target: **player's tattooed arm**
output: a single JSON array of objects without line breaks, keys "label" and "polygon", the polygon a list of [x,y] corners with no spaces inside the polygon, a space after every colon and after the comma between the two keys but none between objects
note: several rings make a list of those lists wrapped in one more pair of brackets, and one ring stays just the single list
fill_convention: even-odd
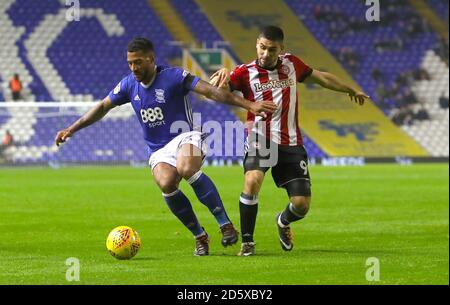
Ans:
[{"label": "player's tattooed arm", "polygon": [[313,70],[310,76],[305,79],[305,83],[315,83],[325,88],[336,91],[347,93],[352,101],[361,105],[364,105],[365,99],[370,97],[363,92],[357,90],[346,84],[342,81],[336,76],[330,73],[316,70]]},{"label": "player's tattooed arm", "polygon": [[213,86],[207,82],[200,79],[193,90],[193,91],[215,101],[225,103],[231,105],[237,106],[245,109],[257,115],[265,117],[267,116],[267,113],[273,113],[278,107],[271,101],[251,102],[239,96],[233,94],[227,90]]},{"label": "player's tattooed arm", "polygon": [[70,126],[69,127],[59,131],[58,132],[55,138],[55,142],[58,147],[62,143],[63,143],[77,131],[86,127],[96,122],[105,116],[111,109],[115,107],[108,96],[102,102],[97,104]]}]

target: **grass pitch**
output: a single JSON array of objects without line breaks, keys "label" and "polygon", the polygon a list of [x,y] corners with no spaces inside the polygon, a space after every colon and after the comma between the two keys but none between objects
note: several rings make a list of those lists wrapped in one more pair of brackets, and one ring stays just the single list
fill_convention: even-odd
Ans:
[{"label": "grass pitch", "polygon": [[[448,164],[403,166],[397,165],[371,165],[363,167],[311,167],[313,199],[310,211],[306,219],[292,225],[295,236],[293,251],[286,253],[280,249],[274,216],[285,207],[288,201],[284,190],[276,188],[269,173],[266,177],[259,199],[260,203],[255,235],[256,245],[256,257],[237,257],[238,246],[222,249],[218,228],[212,215],[196,198],[191,188],[183,181],[181,188],[190,199],[199,219],[211,237],[210,257],[193,257],[194,241],[191,235],[171,213],[165,204],[148,168],[110,167],[79,167],[54,170],[47,168],[0,168],[0,284],[449,284],[449,278],[449,185]],[[210,168],[203,169],[216,183],[231,219],[239,227],[238,200],[243,181],[242,169],[238,167]],[[109,231],[119,225],[130,225],[141,234],[143,245],[136,257],[128,261],[115,260],[106,250],[105,243]],[[71,256],[80,260],[80,282],[66,282],[66,260]],[[376,257],[380,263],[380,281],[366,281],[366,259]]]}]

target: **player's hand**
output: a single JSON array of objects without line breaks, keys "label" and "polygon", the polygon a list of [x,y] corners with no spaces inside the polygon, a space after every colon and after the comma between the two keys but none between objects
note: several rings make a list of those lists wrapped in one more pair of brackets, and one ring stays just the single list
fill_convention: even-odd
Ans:
[{"label": "player's hand", "polygon": [[210,80],[210,84],[216,87],[221,88],[227,88],[228,84],[228,83],[230,80],[230,71],[226,68],[222,68],[211,75]]},{"label": "player's hand", "polygon": [[258,102],[251,102],[250,106],[249,111],[264,118],[266,118],[268,113],[269,114],[270,114],[276,111],[277,107],[272,101],[262,101]]},{"label": "player's hand", "polygon": [[354,103],[359,103],[359,105],[363,105],[365,101],[365,99],[367,99],[370,97],[363,92],[361,91],[355,91],[353,92],[348,94],[350,98],[350,100],[356,102]]},{"label": "player's hand", "polygon": [[58,147],[61,143],[64,143],[67,139],[73,135],[73,132],[68,128],[58,131],[58,132],[55,138],[55,143]]}]

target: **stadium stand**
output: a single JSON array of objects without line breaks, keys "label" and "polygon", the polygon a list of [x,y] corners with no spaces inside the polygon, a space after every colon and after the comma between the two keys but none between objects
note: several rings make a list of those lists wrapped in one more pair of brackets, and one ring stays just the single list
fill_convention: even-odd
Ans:
[{"label": "stadium stand", "polygon": [[[13,10],[14,0],[6,0],[0,2],[0,19],[2,23],[0,27],[0,44],[2,47],[0,50],[0,57],[9,60],[0,60],[0,76],[3,81],[2,87],[4,99],[8,100],[12,99],[8,86],[9,79],[17,72],[20,76],[23,87],[23,95],[30,101],[34,101],[35,97],[32,92],[29,91],[30,86],[36,78],[30,71],[29,66],[26,65],[26,61],[22,60],[23,49],[18,44],[14,43],[21,38],[26,31],[24,26],[15,27],[14,19],[10,17],[9,11]],[[39,11],[36,12],[38,15]]]},{"label": "stadium stand", "polygon": [[[195,35],[197,40],[203,43],[207,46],[212,47],[215,42],[224,40],[211,23],[206,15],[201,10],[195,1],[191,0],[171,0],[171,2],[190,29]],[[311,157],[322,158],[326,156],[326,155],[314,141],[308,137],[306,133],[302,131],[305,146]],[[234,51],[230,52],[236,60],[238,58]],[[225,45],[229,51],[232,50],[226,45]],[[238,62],[242,62],[241,60],[237,60]]]},{"label": "stadium stand", "polygon": [[[1,88],[0,91],[0,101],[4,101],[5,100],[2,90],[3,92],[3,88]],[[0,78],[0,84],[3,84],[3,81],[1,77]]]},{"label": "stadium stand", "polygon": [[[128,72],[123,50],[129,40],[138,35],[149,37],[154,41],[157,54],[170,54],[172,47],[166,43],[172,39],[170,34],[161,23],[159,19],[148,6],[145,1],[138,1],[132,6],[120,1],[91,1],[80,9],[81,22],[66,22],[66,6],[54,7],[57,1],[42,1],[25,3],[21,1],[16,1],[9,12],[12,20],[19,25],[28,24],[26,39],[23,43],[27,53],[27,57],[49,91],[53,101],[67,100],[74,101],[101,99],[110,88],[123,76]],[[157,59],[160,64],[166,64],[168,56],[162,56]],[[33,11],[42,12],[34,15]]]},{"label": "stadium stand", "polygon": [[189,27],[189,28],[194,34],[197,40],[202,43],[206,43],[206,46],[211,47],[214,41],[223,41],[223,39],[219,33],[215,29],[211,24],[208,19],[201,11],[195,1],[190,0],[186,1],[180,0],[170,0],[171,4],[174,6],[178,13]]},{"label": "stadium stand", "polygon": [[[17,71],[24,76],[24,85],[31,90],[27,97],[27,101],[33,101],[32,92],[36,93],[38,101],[91,101],[103,98],[128,71],[124,55],[124,47],[131,38],[137,35],[150,37],[155,45],[158,64],[167,64],[172,54],[179,52],[167,43],[172,37],[145,1],[141,0],[131,7],[122,1],[91,1],[88,7],[84,6],[81,11],[81,22],[65,23],[65,8],[56,1],[16,1],[2,2],[2,8],[11,24],[8,34],[1,37],[12,37],[14,27],[19,27],[25,33],[16,44],[20,47],[12,46],[4,51],[14,50],[19,56],[17,62],[26,62],[26,66],[18,70],[13,69],[22,65],[15,65],[3,70],[12,73]],[[9,129],[19,144],[9,150],[15,163],[40,163],[44,162],[61,163],[105,163],[143,162],[147,157],[145,146],[141,138],[140,130],[130,109],[116,111],[115,115],[99,123],[102,125],[79,134],[71,140],[71,145],[67,145],[59,150],[57,155],[52,144],[55,130],[63,127],[74,121],[85,109],[67,109],[26,107],[27,115],[23,115],[23,108],[0,109],[0,134]],[[194,110],[202,114],[202,123],[212,120],[227,121],[235,121],[236,117],[225,105],[211,104],[199,101],[195,96],[190,95]],[[222,147],[233,147],[234,154],[229,158],[210,156],[208,163],[235,162],[243,156],[243,147],[234,147],[234,137],[222,137]]]},{"label": "stadium stand", "polygon": [[178,13],[182,18],[196,38],[202,45],[204,47],[212,48],[219,47],[226,49],[236,62],[241,62],[234,51],[218,32],[210,22],[208,18],[201,10],[194,0],[171,0],[171,3]]},{"label": "stadium stand", "polygon": [[[112,60],[112,56],[123,58],[123,47],[134,34],[131,29],[144,21],[138,18],[137,23],[126,23],[137,18],[127,18],[127,13],[133,14],[138,10],[147,8],[146,4],[133,6],[133,10],[126,10],[125,16],[121,15],[129,30],[128,36],[121,32],[122,27],[115,16],[119,16],[123,11],[116,0],[116,5],[110,2],[105,7],[101,1],[90,1],[91,7],[81,9],[82,22],[66,23],[65,14],[67,9],[63,0],[59,5],[57,1],[9,1],[2,1],[2,11],[8,26],[0,28],[8,31],[6,37],[16,44],[7,50],[16,54],[18,64],[13,61],[9,63],[7,73],[18,72],[23,80],[24,88],[30,90],[25,96],[27,101],[33,101],[36,94],[38,101],[73,101],[92,100],[103,97],[127,71],[126,61]],[[9,129],[16,139],[17,145],[9,150],[12,160],[19,163],[45,162],[54,155],[52,140],[55,128],[60,128],[75,120],[76,116],[62,116],[58,113],[49,113],[47,108],[26,107],[1,109],[4,123],[0,127],[0,132]],[[96,144],[86,140],[87,145],[80,145],[61,151],[58,155],[63,161],[75,159],[79,162],[89,161],[95,162],[101,159],[96,149],[102,150],[102,143],[108,143],[107,138],[87,137],[96,140]],[[134,132],[130,131],[130,135],[125,137],[131,141],[122,145],[131,145],[131,150],[138,152],[142,150],[136,142],[132,142]],[[101,130],[116,130],[114,123],[108,120],[100,124],[106,125]],[[142,18],[148,18],[147,23],[158,18],[152,18],[150,9],[148,14],[141,14]],[[107,34],[124,34],[114,39],[108,39]],[[120,155],[116,151],[114,159],[120,160]],[[170,35],[166,31],[165,38]],[[122,151],[121,147],[117,147],[118,151]],[[123,129],[128,123],[118,129]],[[163,32],[161,27],[158,33]],[[146,34],[151,34],[148,29]]]},{"label": "stadium stand", "polygon": [[[395,5],[386,9],[390,12],[383,19],[382,26],[372,26],[364,18],[367,7],[362,3],[350,1],[339,3],[338,7],[334,1],[322,0],[311,2],[302,2],[287,0],[288,4],[302,20],[321,43],[339,59],[341,59],[340,53],[350,48],[359,59],[358,69],[352,75],[358,83],[362,85],[369,95],[376,96],[375,102],[379,103],[381,99],[377,95],[377,84],[371,75],[375,68],[382,70],[382,87],[389,87],[400,73],[409,70],[413,70],[419,67],[423,55],[430,46],[436,44],[437,38],[434,33],[421,31],[420,33],[408,34],[409,22],[414,22],[410,19],[419,20],[418,16],[407,6]],[[392,99],[387,99],[385,107],[380,107],[389,115],[389,109],[396,106]],[[405,16],[396,22],[393,16]],[[351,72],[347,62],[343,61],[344,66]]]},{"label": "stadium stand", "polygon": [[431,50],[428,50],[422,62],[422,66],[430,75],[429,79],[418,80],[413,82],[412,89],[417,98],[422,102],[412,106],[416,109],[412,112],[416,113],[420,110],[424,109],[428,115],[428,119],[417,119],[411,124],[405,124],[402,127],[410,136],[427,148],[431,155],[436,156],[448,156],[449,150],[449,111],[448,106],[445,110],[439,103],[440,97],[449,98],[449,69],[445,62]]},{"label": "stadium stand", "polygon": [[[424,149],[393,123],[371,100],[363,108],[351,103],[346,95],[326,90],[319,86],[309,85],[298,85],[300,102],[299,111],[302,129],[319,144],[321,149],[329,155],[337,157],[354,156],[370,157],[411,156],[427,156],[428,154]],[[336,59],[312,34],[284,2],[280,2],[275,7],[270,0],[257,0],[243,2],[239,0],[231,0],[219,2],[213,2],[206,0],[195,0],[217,30],[233,47],[240,58],[244,58],[245,62],[249,62],[255,58],[255,47],[250,47],[258,34],[260,26],[272,22],[283,27],[285,32],[286,48],[289,52],[302,58],[306,63],[320,70],[331,71],[356,88],[360,88],[350,74],[346,72]]]},{"label": "stadium stand", "polygon": [[442,94],[448,98],[448,66],[436,53],[437,49],[447,49],[448,59],[448,47],[437,48],[442,41],[405,1],[390,1],[383,5],[388,12],[382,16],[381,26],[373,26],[364,20],[366,6],[362,3],[350,1],[342,2],[336,5],[335,1],[327,0],[304,2],[286,0],[287,3],[316,37],[340,62],[369,95],[373,96],[376,104],[422,146],[433,156],[448,156],[449,139],[448,135],[449,121],[447,112],[439,107],[439,98]]},{"label": "stadium stand", "polygon": [[439,15],[443,20],[444,21],[448,24],[449,20],[449,1],[447,0],[427,0],[427,4],[433,9],[435,13]]},{"label": "stadium stand", "polygon": [[[67,8],[64,0],[2,0],[0,4],[0,45],[0,57],[9,59],[0,61],[0,101],[12,100],[6,83],[14,73],[19,73],[24,87],[25,101],[62,102],[93,101],[102,99],[128,71],[123,48],[134,36],[147,36],[155,43],[158,64],[168,64],[172,58],[180,55],[180,48],[168,43],[173,37],[146,0],[135,0],[132,6],[120,0],[108,1],[94,0],[84,3],[80,11],[81,22],[65,22]],[[448,93],[448,40],[438,38],[427,26],[406,1],[386,1],[387,11],[380,26],[372,26],[361,19],[367,8],[364,4],[351,1],[336,2],[331,0],[303,1],[286,0],[285,2],[323,46],[329,50],[369,95],[373,96],[378,107],[395,121],[406,100],[415,101],[406,107],[410,116],[403,116],[397,124],[433,156],[448,156],[449,139],[448,132],[449,124]],[[19,164],[44,163],[55,165],[62,163],[140,163],[146,160],[147,154],[140,130],[131,108],[125,106],[117,110],[96,126],[80,133],[56,153],[53,141],[54,132],[74,121],[85,109],[66,108],[68,109],[27,107],[25,112],[19,108],[0,108],[0,135],[10,129],[17,144],[8,150],[12,161]],[[198,41],[209,47],[223,38],[194,0],[170,0],[172,4]],[[189,97],[195,113],[201,113],[201,122],[219,121],[224,131],[225,121],[236,121],[237,117],[226,105],[204,102],[191,93]],[[222,135],[222,154],[209,156],[206,162],[214,164],[224,164],[242,160],[243,146],[236,144],[236,135]],[[305,145],[311,157],[322,158],[328,155],[303,131]],[[448,23],[448,1],[428,0],[428,5]],[[226,149],[230,150],[231,146],[233,153],[230,157],[222,157]],[[236,52],[227,47],[237,60]],[[404,16],[398,20],[392,16]]]}]

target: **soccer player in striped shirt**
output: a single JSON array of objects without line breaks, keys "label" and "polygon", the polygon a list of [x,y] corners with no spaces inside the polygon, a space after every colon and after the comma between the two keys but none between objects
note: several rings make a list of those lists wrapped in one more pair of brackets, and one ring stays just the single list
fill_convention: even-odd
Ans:
[{"label": "soccer player in striped shirt", "polygon": [[289,198],[289,202],[286,207],[276,218],[280,243],[283,250],[290,251],[293,247],[290,224],[305,217],[309,209],[311,200],[311,187],[307,155],[304,147],[301,133],[298,123],[298,101],[297,82],[310,82],[318,84],[327,89],[347,93],[351,99],[362,106],[368,96],[363,92],[359,91],[344,83],[333,74],[312,69],[296,56],[288,53],[281,53],[285,50],[283,45],[284,35],[281,28],[274,26],[267,26],[261,32],[256,42],[257,58],[254,62],[236,67],[231,75],[227,69],[222,69],[211,75],[211,84],[239,92],[247,99],[251,101],[272,100],[277,106],[277,110],[266,117],[259,116],[249,112],[247,118],[247,136],[244,163],[244,170],[245,174],[243,191],[240,196],[240,215],[242,239],[241,250],[238,255],[245,256],[254,255],[255,245],[253,237],[258,207],[258,194],[262,185],[265,173],[268,169],[272,167],[272,176],[276,185],[286,189]]}]

